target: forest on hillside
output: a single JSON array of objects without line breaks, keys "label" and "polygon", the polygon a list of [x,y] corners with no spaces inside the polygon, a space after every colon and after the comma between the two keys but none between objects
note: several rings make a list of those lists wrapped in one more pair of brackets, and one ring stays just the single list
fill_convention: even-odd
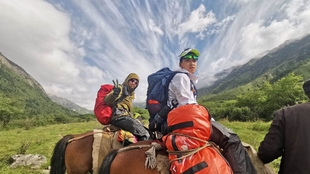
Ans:
[{"label": "forest on hillside", "polygon": [[[245,92],[226,99],[223,96],[237,93],[233,90],[226,91],[220,95],[208,95],[198,100],[198,103],[206,107],[210,112],[212,117],[217,120],[222,119],[227,119],[230,121],[240,121],[244,122],[249,121],[268,121],[272,120],[274,112],[280,108],[307,102],[308,100],[302,88],[302,85],[304,81],[302,76],[295,75],[294,72],[284,77],[273,83],[266,81],[248,88]],[[55,112],[51,112],[54,114],[44,114],[44,113],[32,115],[29,113],[26,114],[23,109],[29,101],[20,101],[16,99],[5,98],[4,94],[0,93],[0,119],[2,127],[25,127],[26,129],[33,126],[40,126],[52,124],[87,121],[96,119],[93,114],[88,114],[76,116],[70,116]],[[134,107],[133,112],[141,116],[145,125],[147,124],[149,116],[147,110],[143,108]]]},{"label": "forest on hillside", "polygon": [[[219,95],[208,95],[200,99],[198,102],[208,108],[212,116],[216,119],[227,119],[230,121],[256,121],[260,120],[264,121],[268,121],[272,120],[274,112],[279,109],[297,104],[304,103],[308,101],[308,99],[303,90],[302,86],[304,81],[302,76],[292,73],[271,84],[267,79],[263,81],[259,84],[253,84],[242,93],[236,90],[238,89],[229,90],[224,92]],[[224,97],[228,95],[232,97],[225,99]],[[240,93],[233,97],[230,95]]]}]

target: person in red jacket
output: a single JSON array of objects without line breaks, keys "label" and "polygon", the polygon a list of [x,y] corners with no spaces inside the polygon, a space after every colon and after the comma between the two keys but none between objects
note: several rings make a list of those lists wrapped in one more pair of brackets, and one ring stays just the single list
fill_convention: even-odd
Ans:
[{"label": "person in red jacket", "polygon": [[[274,117],[268,132],[261,143],[258,149],[258,156],[262,161],[264,163],[268,163],[282,156],[279,172],[279,174],[310,174],[310,102],[300,104],[280,109],[274,113]],[[303,84],[303,88],[305,93],[310,100],[310,79]]]}]

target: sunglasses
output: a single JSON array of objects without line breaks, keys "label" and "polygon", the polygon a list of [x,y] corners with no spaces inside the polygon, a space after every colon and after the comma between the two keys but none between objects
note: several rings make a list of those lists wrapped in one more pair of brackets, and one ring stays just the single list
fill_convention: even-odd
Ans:
[{"label": "sunglasses", "polygon": [[182,57],[186,59],[191,59],[192,58],[196,60],[198,60],[198,56],[190,54],[191,55],[186,55]]},{"label": "sunglasses", "polygon": [[128,80],[136,85],[140,84],[138,83],[140,82],[136,79],[130,79],[131,80]]}]

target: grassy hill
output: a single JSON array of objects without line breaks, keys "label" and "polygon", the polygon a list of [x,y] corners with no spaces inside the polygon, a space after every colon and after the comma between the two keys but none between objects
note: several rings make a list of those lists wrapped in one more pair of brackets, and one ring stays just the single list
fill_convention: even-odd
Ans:
[{"label": "grassy hill", "polygon": [[53,123],[57,119],[61,121],[68,120],[67,117],[72,116],[78,116],[79,114],[52,101],[45,92],[41,85],[28,74],[20,67],[5,57],[0,53],[0,120],[0,124],[4,125],[8,124],[11,120],[18,119],[33,119],[34,124],[44,124]]}]

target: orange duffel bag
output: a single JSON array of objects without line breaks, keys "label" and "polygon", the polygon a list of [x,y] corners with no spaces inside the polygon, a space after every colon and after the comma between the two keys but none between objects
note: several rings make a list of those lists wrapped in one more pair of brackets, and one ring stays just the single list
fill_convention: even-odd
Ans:
[{"label": "orange duffel bag", "polygon": [[233,174],[233,172],[229,164],[215,147],[211,146],[204,148],[193,154],[187,157],[177,160],[177,155],[169,155],[169,160],[172,161],[170,167],[171,174]]},{"label": "orange duffel bag", "polygon": [[210,120],[210,115],[207,109],[201,105],[193,104],[181,106],[171,111],[168,115],[167,122],[168,120],[168,128],[169,134],[163,137],[163,142],[164,142],[169,153],[169,159],[171,162],[170,171],[174,174],[203,174],[207,173],[222,174],[231,174],[233,173],[228,163],[217,149],[210,143],[208,141],[210,138],[212,132]]},{"label": "orange duffel bag", "polygon": [[169,113],[167,117],[168,128],[168,132],[180,133],[189,135],[194,137],[198,137],[204,139],[209,139],[211,132],[210,115],[207,109],[204,107],[200,105],[194,104],[190,104],[182,106],[176,108],[169,112]]},{"label": "orange duffel bag", "polygon": [[[206,141],[210,139],[211,132],[210,115],[208,111],[205,107],[195,104],[190,104],[188,105],[184,105],[172,110],[168,115],[167,119],[168,125],[168,130],[169,134],[163,137],[163,140],[166,144],[166,148],[169,150],[173,150],[177,151],[182,150],[188,150],[200,147],[204,145]],[[191,137],[198,138],[204,141],[199,141],[192,138],[188,138],[183,136],[178,136],[178,134],[185,135]]]}]

